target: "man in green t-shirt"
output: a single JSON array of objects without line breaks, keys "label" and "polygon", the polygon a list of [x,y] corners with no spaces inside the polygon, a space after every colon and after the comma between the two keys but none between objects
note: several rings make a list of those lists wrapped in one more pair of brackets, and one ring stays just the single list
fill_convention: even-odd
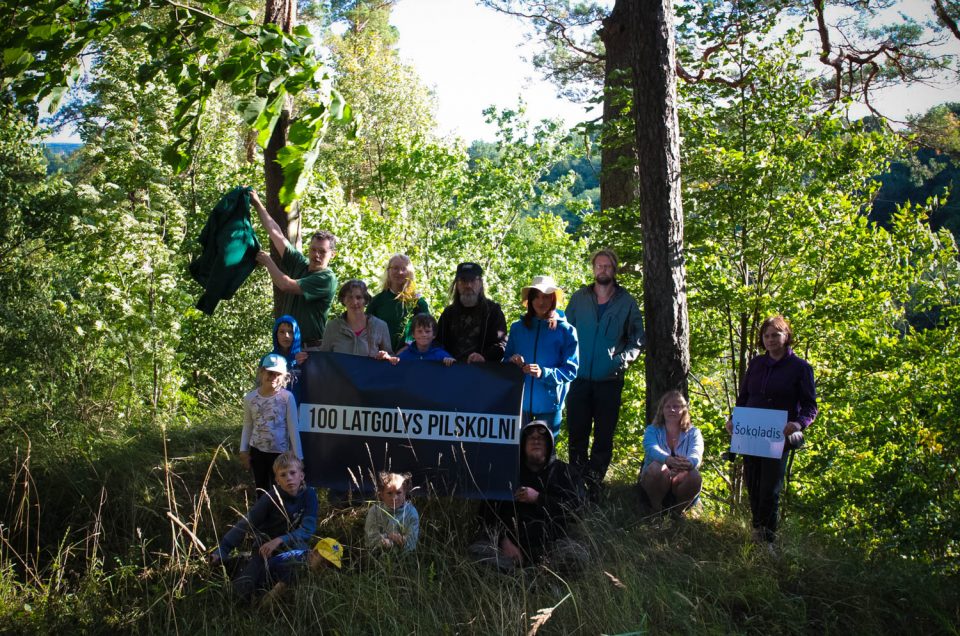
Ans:
[{"label": "man in green t-shirt", "polygon": [[279,267],[267,252],[260,251],[256,260],[267,269],[275,286],[285,294],[281,314],[291,314],[299,324],[304,350],[318,350],[320,345],[330,308],[335,297],[338,282],[335,274],[327,267],[336,253],[336,237],[328,231],[314,232],[309,244],[309,258],[288,243],[280,227],[267,211],[255,191],[251,191],[250,199],[273,245],[281,257]]}]

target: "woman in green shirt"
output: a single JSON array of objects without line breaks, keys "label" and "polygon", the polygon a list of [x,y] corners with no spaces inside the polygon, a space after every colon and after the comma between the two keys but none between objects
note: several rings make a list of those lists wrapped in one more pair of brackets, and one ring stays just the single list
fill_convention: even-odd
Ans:
[{"label": "woman in green shirt", "polygon": [[373,298],[367,309],[367,313],[380,319],[387,323],[394,352],[398,352],[407,345],[411,338],[409,326],[413,316],[422,313],[429,313],[428,305],[416,287],[414,270],[410,258],[403,254],[395,254],[390,258],[383,280],[382,291]]}]

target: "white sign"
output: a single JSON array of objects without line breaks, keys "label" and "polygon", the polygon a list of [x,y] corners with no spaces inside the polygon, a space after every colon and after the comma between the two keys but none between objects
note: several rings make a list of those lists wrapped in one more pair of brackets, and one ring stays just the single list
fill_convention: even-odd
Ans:
[{"label": "white sign", "polygon": [[782,457],[785,439],[783,430],[787,422],[788,411],[745,407],[734,407],[732,421],[733,428],[731,442],[731,451],[740,454],[779,459]]},{"label": "white sign", "polygon": [[298,431],[305,433],[324,433],[370,437],[411,438],[423,440],[515,444],[519,443],[520,417],[495,414],[438,411],[334,405],[304,403],[299,406]]}]

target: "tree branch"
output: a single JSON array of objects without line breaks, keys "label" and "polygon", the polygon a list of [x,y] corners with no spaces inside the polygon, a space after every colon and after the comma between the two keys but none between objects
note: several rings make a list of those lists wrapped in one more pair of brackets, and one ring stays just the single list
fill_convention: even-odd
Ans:
[{"label": "tree branch", "polygon": [[234,30],[242,33],[248,37],[255,37],[242,29],[238,25],[227,22],[209,13],[197,8],[181,4],[172,0],[160,0],[173,8],[179,9],[202,16],[212,21]]},{"label": "tree branch", "polygon": [[[604,61],[604,56],[596,52],[584,48],[574,41],[568,33],[569,25],[544,11],[526,13],[497,3],[493,0],[481,0],[482,4],[498,12],[534,22],[541,21],[554,28],[552,30],[548,29],[547,37],[553,37],[559,40],[571,49],[595,62],[600,62]],[[592,19],[585,22],[576,24],[577,27],[585,27],[591,24],[598,24],[600,19]]]},{"label": "tree branch", "polygon": [[953,34],[955,38],[960,39],[960,29],[958,26],[957,19],[950,16],[948,11],[942,0],[933,0],[933,8],[937,17],[944,26]]}]

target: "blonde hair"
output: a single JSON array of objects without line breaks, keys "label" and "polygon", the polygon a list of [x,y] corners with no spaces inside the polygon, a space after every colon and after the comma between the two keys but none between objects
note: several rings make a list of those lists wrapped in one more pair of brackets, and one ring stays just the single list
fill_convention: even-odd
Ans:
[{"label": "blonde hair", "polygon": [[683,402],[684,406],[681,417],[680,425],[681,431],[688,431],[692,424],[689,409],[689,403],[680,391],[676,390],[672,390],[665,393],[659,400],[656,411],[653,424],[657,427],[661,428],[665,426],[664,407],[669,401],[676,399]]},{"label": "blonde hair", "polygon": [[403,303],[412,303],[419,299],[421,295],[417,290],[415,278],[415,269],[410,258],[405,254],[397,253],[392,255],[388,261],[387,267],[382,278],[382,291],[386,291],[391,290],[390,285],[390,265],[396,260],[402,261],[408,270],[408,276],[403,288],[394,298]]},{"label": "blonde hair", "polygon": [[302,460],[298,457],[294,451],[290,450],[279,455],[275,460],[272,467],[274,474],[281,470],[294,466],[298,467],[302,473],[304,470],[304,465]]},{"label": "blonde hair", "polygon": [[378,474],[378,492],[381,492],[389,486],[393,485],[401,489],[405,494],[409,494],[412,484],[412,473],[396,473],[384,471]]}]

